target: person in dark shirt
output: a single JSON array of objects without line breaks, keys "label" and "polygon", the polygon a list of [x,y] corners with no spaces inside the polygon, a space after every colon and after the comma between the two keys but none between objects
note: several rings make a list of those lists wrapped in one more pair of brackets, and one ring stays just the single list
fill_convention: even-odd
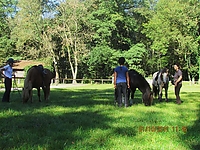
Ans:
[{"label": "person in dark shirt", "polygon": [[182,72],[179,67],[179,65],[175,64],[174,67],[175,73],[173,77],[174,79],[175,92],[176,98],[176,102],[177,104],[181,104],[180,94],[180,90],[182,86]]},{"label": "person in dark shirt", "polygon": [[129,106],[128,102],[127,93],[127,87],[130,88],[129,81],[128,68],[124,66],[125,60],[125,58],[124,57],[120,57],[118,61],[119,65],[120,66],[117,66],[114,70],[114,88],[116,88],[117,100],[118,106],[121,107],[122,105],[122,93],[123,93],[125,101],[125,107],[128,107]]}]

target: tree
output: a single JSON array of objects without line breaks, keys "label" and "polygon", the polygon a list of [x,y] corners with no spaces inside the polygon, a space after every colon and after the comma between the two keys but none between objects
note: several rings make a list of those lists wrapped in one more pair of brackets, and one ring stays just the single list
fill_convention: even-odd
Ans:
[{"label": "tree", "polygon": [[57,3],[52,0],[28,0],[30,1],[24,0],[20,0],[17,5],[17,9],[19,11],[14,15],[14,19],[10,21],[10,25],[12,29],[11,36],[11,38],[15,41],[16,47],[16,51],[17,51],[26,59],[37,59],[42,57],[46,57],[48,54],[45,49],[43,44],[44,40],[44,36],[43,34],[45,31],[46,27],[49,22],[49,18],[47,18],[47,14],[49,13],[56,8],[57,4]]},{"label": "tree", "polygon": [[[148,23],[144,24],[145,29],[143,31],[149,38],[153,40],[153,42],[151,46],[152,52],[153,57],[157,57],[158,61],[154,63],[159,62],[159,68],[166,66],[168,66],[176,60],[180,62],[183,66],[188,68],[190,66],[189,61],[190,63],[190,56],[192,53],[196,55],[198,51],[198,45],[196,36],[198,19],[195,10],[197,10],[196,5],[189,5],[191,3],[178,0],[169,1],[165,0],[160,0],[157,5],[155,10],[156,12],[152,19]],[[161,60],[165,60],[164,62]]]},{"label": "tree", "polygon": [[5,62],[5,58],[10,57],[16,54],[14,51],[14,46],[13,42],[10,38],[10,33],[11,31],[9,25],[9,20],[12,19],[12,15],[15,11],[15,0],[9,1],[5,0],[1,0],[0,5],[0,56],[1,60],[0,62],[1,64],[4,60]]},{"label": "tree", "polygon": [[77,0],[70,0],[60,4],[58,8],[58,13],[56,16],[55,26],[54,27],[53,32],[61,39],[62,43],[61,53],[67,58],[67,62],[69,62],[72,75],[73,79],[73,83],[76,83],[76,79],[78,71],[78,65],[80,62],[82,56],[87,55],[88,51],[85,44],[85,40],[89,34],[87,26],[87,21],[86,23],[85,17],[87,14],[87,10],[90,4],[83,1],[84,2]]}]

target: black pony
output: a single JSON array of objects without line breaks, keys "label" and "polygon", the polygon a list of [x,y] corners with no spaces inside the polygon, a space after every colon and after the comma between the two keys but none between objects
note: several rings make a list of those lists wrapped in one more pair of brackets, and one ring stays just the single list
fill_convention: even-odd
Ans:
[{"label": "black pony", "polygon": [[132,69],[130,70],[129,71],[130,85],[130,89],[128,91],[128,100],[130,97],[130,92],[131,94],[131,99],[134,99],[134,94],[136,90],[137,87],[142,93],[142,98],[143,102],[145,105],[146,106],[150,106],[152,104],[153,98],[153,91],[152,93],[151,88],[149,84],[143,76],[136,71]]}]

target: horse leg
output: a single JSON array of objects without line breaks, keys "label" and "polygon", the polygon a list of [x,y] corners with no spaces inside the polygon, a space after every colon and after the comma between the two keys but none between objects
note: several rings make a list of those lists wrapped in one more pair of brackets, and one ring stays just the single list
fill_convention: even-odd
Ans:
[{"label": "horse leg", "polygon": [[129,103],[131,104],[129,105],[133,105],[134,94],[136,90],[136,88],[133,88],[129,91],[131,91],[131,98]]},{"label": "horse leg", "polygon": [[32,104],[32,101],[33,93],[32,88],[29,92],[29,96],[31,96],[29,98]]},{"label": "horse leg", "polygon": [[153,94],[154,98],[156,98],[158,94],[158,87],[154,85],[152,86],[153,88],[153,92],[154,96]]},{"label": "horse leg", "polygon": [[38,94],[39,102],[41,102],[40,93],[40,87],[37,88]]},{"label": "horse leg", "polygon": [[114,94],[114,104],[117,104],[117,89],[115,87]]},{"label": "horse leg", "polygon": [[42,88],[44,93],[44,98],[47,103],[49,99],[50,90],[50,87],[46,87],[48,86]]},{"label": "horse leg", "polygon": [[159,86],[159,94],[158,99],[161,103],[162,101],[162,86]]},{"label": "horse leg", "polygon": [[165,86],[165,101],[168,102],[168,86]]},{"label": "horse leg", "polygon": [[127,90],[127,100],[130,101],[130,99],[131,89],[129,87]]}]

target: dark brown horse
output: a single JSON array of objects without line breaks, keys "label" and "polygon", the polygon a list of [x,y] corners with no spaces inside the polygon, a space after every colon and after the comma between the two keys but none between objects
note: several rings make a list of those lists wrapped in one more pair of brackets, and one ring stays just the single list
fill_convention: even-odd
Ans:
[{"label": "dark brown horse", "polygon": [[150,106],[152,104],[153,98],[153,91],[152,93],[151,88],[149,84],[143,76],[136,71],[135,70],[131,70],[129,71],[130,85],[130,89],[128,91],[128,100],[130,96],[130,92],[131,94],[131,99],[134,99],[134,94],[137,88],[142,92],[142,98],[143,102],[145,105],[146,106]]},{"label": "dark brown horse", "polygon": [[25,103],[30,99],[31,103],[32,101],[32,89],[35,88],[37,89],[39,101],[41,102],[40,95],[40,87],[42,87],[44,94],[44,98],[47,102],[49,99],[50,91],[50,87],[51,79],[55,78],[55,72],[51,72],[49,69],[43,68],[44,67],[40,65],[38,66],[33,66],[28,70],[26,78],[25,77],[23,92],[22,90],[23,103]]}]

